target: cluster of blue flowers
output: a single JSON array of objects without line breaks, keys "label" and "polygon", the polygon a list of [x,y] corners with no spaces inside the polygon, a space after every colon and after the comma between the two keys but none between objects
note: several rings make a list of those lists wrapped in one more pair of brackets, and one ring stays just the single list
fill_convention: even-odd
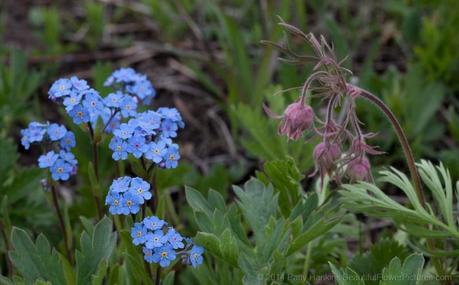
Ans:
[{"label": "cluster of blue flowers", "polygon": [[177,255],[181,255],[182,261],[186,264],[191,264],[194,268],[203,263],[203,259],[202,254],[204,253],[204,249],[200,246],[194,245],[191,239],[182,237],[174,228],[170,226],[164,221],[155,216],[147,217],[140,223],[135,223],[131,231],[131,235],[134,245],[142,245],[143,247],[144,259],[150,263],[157,263],[162,267],[166,267],[177,258]]},{"label": "cluster of blue flowers", "polygon": [[135,96],[146,104],[149,104],[156,95],[156,91],[151,83],[146,76],[142,74],[136,73],[134,69],[130,68],[120,68],[114,72],[107,79],[104,84],[106,86],[110,86],[114,87],[118,89],[122,92]]},{"label": "cluster of blue flowers", "polygon": [[184,123],[178,111],[174,108],[160,108],[156,111],[148,111],[136,114],[136,117],[132,118],[126,123],[122,123],[118,128],[113,131],[114,136],[109,145],[110,149],[113,151],[112,158],[115,160],[126,160],[130,154],[137,158],[143,157],[162,168],[176,168],[180,157],[178,145],[173,143],[171,139],[177,137],[177,130],[184,127]]},{"label": "cluster of blue flowers", "polygon": [[105,85],[117,88],[117,91],[111,93],[103,99],[98,92],[89,86],[87,82],[74,76],[68,79],[64,78],[58,80],[54,82],[49,91],[49,99],[63,104],[67,112],[75,124],[91,123],[94,128],[100,117],[105,126],[103,130],[110,132],[119,126],[123,118],[135,117],[137,113],[138,101],[140,100],[144,103],[150,103],[151,99],[155,97],[156,92],[152,84],[144,75],[136,73],[132,68],[122,68],[116,71],[106,80]]},{"label": "cluster of blue flowers", "polygon": [[138,177],[133,178],[126,176],[113,180],[106,198],[105,204],[109,206],[109,213],[116,215],[124,215],[135,214],[139,212],[141,206],[148,200],[152,198],[152,194],[150,191],[150,184]]},{"label": "cluster of blue flowers", "polygon": [[47,168],[50,170],[52,179],[56,181],[60,180],[65,181],[69,179],[71,175],[76,174],[77,168],[77,161],[74,155],[69,151],[76,145],[74,133],[68,130],[62,125],[45,123],[31,122],[26,129],[21,130],[21,142],[25,149],[29,149],[31,143],[36,143],[45,141],[49,142],[53,149],[39,157],[38,162],[40,168]]}]

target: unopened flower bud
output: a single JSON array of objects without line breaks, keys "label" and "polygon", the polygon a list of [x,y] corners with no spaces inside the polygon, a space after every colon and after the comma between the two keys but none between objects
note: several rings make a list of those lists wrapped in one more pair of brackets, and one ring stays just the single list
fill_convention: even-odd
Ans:
[{"label": "unopened flower bud", "polygon": [[370,163],[367,157],[363,156],[360,156],[350,161],[347,166],[346,173],[350,180],[353,181],[369,181],[371,178],[371,168]]},{"label": "unopened flower bud", "polygon": [[305,130],[311,128],[313,122],[314,114],[313,109],[309,106],[305,105],[301,101],[296,102],[289,105],[284,112],[281,123],[278,130],[279,134],[283,135],[287,135],[289,139],[295,140],[299,139]]},{"label": "unopened flower bud", "polygon": [[341,151],[339,145],[336,143],[329,143],[321,142],[314,148],[313,155],[314,160],[318,168],[324,169],[328,171],[329,170],[334,166],[335,162],[339,159],[341,155]]},{"label": "unopened flower bud", "polygon": [[42,187],[43,191],[48,192],[51,190],[51,186],[48,181],[48,180],[44,178],[45,179],[41,179],[40,182],[40,183]]}]

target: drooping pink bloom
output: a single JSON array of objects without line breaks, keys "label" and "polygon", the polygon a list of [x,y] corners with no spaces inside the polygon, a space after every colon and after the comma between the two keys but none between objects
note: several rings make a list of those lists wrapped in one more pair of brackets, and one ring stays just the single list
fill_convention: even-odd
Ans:
[{"label": "drooping pink bloom", "polygon": [[313,157],[315,164],[315,171],[309,176],[311,177],[319,173],[322,184],[323,179],[326,174],[330,175],[333,170],[336,166],[336,162],[341,156],[341,151],[340,147],[338,143],[332,143],[322,142],[315,146],[313,153]]},{"label": "drooping pink bloom", "polygon": [[285,135],[292,140],[296,140],[300,138],[305,131],[311,128],[313,123],[314,115],[313,109],[309,106],[304,104],[302,99],[289,105],[284,112],[281,122],[279,126],[278,131],[280,135]]},{"label": "drooping pink bloom", "polygon": [[347,165],[346,174],[348,177],[352,182],[359,181],[370,181],[371,179],[371,168],[370,163],[367,157],[365,156],[360,156],[350,161]]}]

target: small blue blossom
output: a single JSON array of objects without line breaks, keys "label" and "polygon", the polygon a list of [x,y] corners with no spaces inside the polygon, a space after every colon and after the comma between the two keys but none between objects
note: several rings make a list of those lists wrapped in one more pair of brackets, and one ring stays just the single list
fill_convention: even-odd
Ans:
[{"label": "small blue blossom", "polygon": [[166,233],[166,238],[169,243],[172,247],[174,249],[181,249],[185,247],[184,243],[181,241],[183,241],[183,237],[172,228],[169,228],[167,235]]},{"label": "small blue blossom", "polygon": [[110,191],[113,192],[120,193],[127,192],[130,188],[130,184],[132,180],[132,178],[127,176],[123,176],[114,180],[113,181],[110,187]]},{"label": "small blue blossom", "polygon": [[90,113],[80,104],[79,104],[75,106],[68,113],[73,120],[74,123],[78,125],[84,123],[86,123],[90,121]]},{"label": "small blue blossom", "polygon": [[129,190],[139,196],[142,197],[143,200],[147,200],[151,199],[152,195],[153,194],[149,191],[150,189],[150,184],[138,177],[131,179],[131,184]]},{"label": "small blue blossom", "polygon": [[145,247],[143,247],[144,259],[146,261],[150,263],[153,263],[153,250],[149,249]]},{"label": "small blue blossom", "polygon": [[104,104],[98,92],[92,89],[85,93],[82,103],[86,110],[91,114],[98,115],[102,112],[104,108]]},{"label": "small blue blossom", "polygon": [[134,157],[139,158],[148,150],[148,145],[146,145],[145,140],[145,138],[140,136],[132,136],[128,141],[128,152],[132,154]]},{"label": "small blue blossom", "polygon": [[155,97],[156,95],[156,91],[150,81],[144,76],[143,76],[141,80],[136,81],[133,85],[127,86],[127,91],[132,94],[137,96],[146,103],[150,103],[151,99]]},{"label": "small blue blossom", "polygon": [[104,99],[105,105],[109,107],[116,108],[120,108],[121,101],[125,95],[122,93],[118,91],[119,92],[111,93],[106,97]]},{"label": "small blue blossom", "polygon": [[152,196],[149,190],[150,187],[149,184],[140,178],[133,178],[126,176],[113,180],[106,198],[106,204],[111,206],[112,210],[109,210],[111,214],[121,214],[125,215],[137,213],[140,209],[140,206],[144,204],[144,200],[149,200]]},{"label": "small blue blossom", "polygon": [[63,149],[68,150],[76,146],[75,136],[73,132],[69,131],[67,131],[65,135],[60,141],[60,145]]},{"label": "small blue blossom", "polygon": [[25,149],[29,149],[31,143],[37,142],[41,142],[43,140],[47,130],[47,125],[36,122],[31,122],[28,127],[28,128],[21,130],[21,136],[22,134],[21,142]]},{"label": "small blue blossom", "polygon": [[110,77],[108,77],[104,84],[104,86],[111,86],[116,83],[130,83],[138,80],[140,76],[136,73],[134,69],[130,68],[121,68],[115,71],[114,71]]},{"label": "small blue blossom", "polygon": [[153,142],[148,145],[148,149],[145,153],[145,157],[150,160],[157,164],[159,164],[163,159],[163,158],[166,154],[167,150],[166,145],[163,141],[159,141],[160,142],[156,143]]},{"label": "small blue blossom", "polygon": [[176,258],[179,254],[184,263],[189,264],[195,267],[203,263],[202,255],[204,251],[202,247],[194,245],[191,239],[183,237],[172,227],[166,228],[167,223],[155,216],[145,217],[141,223],[135,223],[131,230],[131,235],[134,245],[143,245],[144,259],[150,263],[156,263],[163,267],[168,267]]},{"label": "small blue blossom", "polygon": [[151,216],[144,219],[144,223],[147,228],[148,229],[154,231],[162,229],[165,224],[166,226],[166,222],[163,220],[162,220],[155,216]]},{"label": "small blue blossom", "polygon": [[66,135],[67,131],[67,130],[64,126],[53,123],[54,124],[50,124],[47,131],[48,131],[48,135],[51,140],[52,141],[56,141],[60,140]]},{"label": "small blue blossom", "polygon": [[140,205],[143,204],[143,200],[141,197],[134,194],[130,192],[126,192],[123,196],[121,204],[121,213],[125,215],[138,213],[140,209]]},{"label": "small blue blossom", "polygon": [[137,114],[136,109],[137,111],[137,102],[133,97],[126,95],[122,98],[122,99],[120,103],[120,111],[122,116],[126,118],[129,117],[135,116]]},{"label": "small blue blossom", "polygon": [[140,112],[136,118],[137,124],[146,134],[150,135],[154,135],[161,125],[161,116],[157,113],[153,111],[147,111],[142,113],[141,114]]},{"label": "small blue blossom", "polygon": [[76,91],[80,91],[81,92],[89,89],[90,88],[86,80],[79,79],[78,77],[74,76],[73,75],[70,79],[72,86]]},{"label": "small blue blossom", "polygon": [[153,255],[152,258],[153,262],[158,263],[159,263],[161,267],[166,267],[170,265],[170,263],[176,259],[176,254],[172,247],[169,245],[164,246],[159,248],[155,248],[153,251]]},{"label": "small blue blossom", "polygon": [[147,238],[147,230],[143,224],[141,223],[135,223],[133,228],[131,230],[131,236],[133,239],[133,244],[136,245],[143,244],[146,242]]},{"label": "small blue blossom", "polygon": [[165,235],[164,234],[161,230],[157,230],[156,232],[150,233],[147,234],[146,239],[145,245],[148,249],[152,249],[156,248],[161,247],[167,242],[167,239],[165,239]]},{"label": "small blue blossom", "polygon": [[39,166],[41,168],[48,168],[54,165],[54,164],[59,157],[59,155],[53,151],[49,151],[49,152],[45,154],[40,156],[38,160]]},{"label": "small blue blossom", "polygon": [[173,138],[177,136],[178,125],[174,122],[170,120],[164,120],[161,124],[161,132],[163,137],[171,137]]},{"label": "small blue blossom", "polygon": [[66,151],[61,150],[59,153],[59,157],[65,161],[72,165],[76,165],[77,163],[77,161],[73,153]]},{"label": "small blue blossom", "polygon": [[127,139],[131,137],[134,131],[134,127],[131,125],[133,124],[121,123],[118,129],[114,130],[113,134],[117,137],[123,139]]},{"label": "small blue blossom", "polygon": [[109,210],[110,214],[115,215],[123,214],[122,213],[122,204],[121,206],[122,201],[122,197],[119,193],[111,192],[106,196],[105,205],[109,205]]},{"label": "small blue blossom", "polygon": [[63,105],[67,108],[65,108],[67,112],[70,112],[74,107],[80,103],[82,98],[82,94],[81,93],[73,92],[63,100]]},{"label": "small blue blossom", "polygon": [[180,155],[177,147],[172,146],[168,148],[167,153],[166,153],[164,158],[165,162],[165,167],[168,168],[176,168],[178,164],[178,160],[180,159]]},{"label": "small blue blossom", "polygon": [[200,246],[194,245],[190,251],[189,252],[188,262],[195,268],[203,263],[203,259],[202,255],[204,252],[204,248]]},{"label": "small blue blossom", "polygon": [[113,152],[112,157],[113,159],[117,161],[119,160],[123,160],[127,159],[128,155],[127,148],[128,148],[128,144],[123,140],[117,137],[113,137],[110,142],[109,147]]},{"label": "small blue blossom", "polygon": [[68,163],[62,159],[58,159],[52,166],[50,170],[51,170],[51,175],[52,179],[56,181],[60,180],[65,181],[69,179],[71,172],[72,174],[73,169],[72,165]]},{"label": "small blue blossom", "polygon": [[164,120],[169,120],[177,124],[179,128],[184,128],[184,123],[180,114],[177,109],[173,108],[162,107],[157,110],[158,114],[160,114]]},{"label": "small blue blossom", "polygon": [[72,83],[70,80],[66,79],[59,79],[53,83],[48,93],[50,99],[55,100],[58,98],[68,95],[71,93]]}]

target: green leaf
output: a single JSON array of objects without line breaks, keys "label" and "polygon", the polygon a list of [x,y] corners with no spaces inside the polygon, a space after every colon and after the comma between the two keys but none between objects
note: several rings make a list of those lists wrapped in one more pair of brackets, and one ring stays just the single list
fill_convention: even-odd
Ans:
[{"label": "green leaf", "polygon": [[196,190],[192,188],[187,186],[185,189],[186,198],[188,203],[193,209],[195,211],[199,211],[205,213],[209,218],[212,214],[211,208],[201,193]]},{"label": "green leaf", "polygon": [[104,261],[107,262],[111,255],[116,243],[116,234],[112,230],[112,223],[110,219],[105,217],[96,224],[92,233],[83,232],[80,239],[80,250],[76,251],[77,280],[77,284],[90,284],[92,275],[98,270],[100,262]]},{"label": "green leaf", "polygon": [[165,277],[163,278],[162,283],[164,285],[172,285],[174,284],[175,276],[175,271],[170,271],[172,272],[167,273]]},{"label": "green leaf", "polygon": [[383,269],[382,276],[383,280],[379,285],[416,285],[419,275],[424,263],[424,257],[420,254],[411,254],[403,263],[403,265],[398,257],[393,258],[387,267]]},{"label": "green leaf", "polygon": [[364,281],[362,279],[356,272],[349,268],[345,268],[344,272],[335,267],[333,264],[329,263],[329,265],[331,268],[332,272],[334,275],[338,285],[366,285]]},{"label": "green leaf", "polygon": [[233,185],[233,190],[238,198],[237,202],[244,216],[252,228],[254,232],[258,242],[262,242],[264,234],[264,228],[271,216],[275,216],[278,210],[277,195],[274,195],[272,186],[265,187],[263,183],[256,179],[251,179],[244,184],[244,189]]},{"label": "green leaf", "polygon": [[237,245],[237,241],[233,235],[232,234],[230,229],[226,229],[222,234],[220,237],[220,251],[223,258],[228,262],[234,266],[237,266],[237,264],[239,253],[239,249]]},{"label": "green leaf", "polygon": [[214,235],[214,234],[202,232],[198,232],[194,239],[195,243],[200,245],[202,246],[211,253],[219,257],[222,257],[222,255],[220,247],[220,241],[217,236]]},{"label": "green leaf", "polygon": [[54,284],[65,284],[65,280],[62,266],[59,260],[58,254],[51,247],[44,235],[39,235],[35,244],[24,230],[17,228],[13,228],[11,236],[11,240],[14,248],[10,253],[10,258],[17,271],[23,276],[27,283],[31,284],[38,279],[46,280],[51,282]]},{"label": "green leaf", "polygon": [[[373,245],[370,249],[368,253],[356,255],[352,260],[349,265],[349,267],[356,271],[360,276],[377,276],[381,273],[383,269],[394,257],[398,257],[403,261],[408,255],[408,251],[405,247],[401,245],[396,241],[386,238]],[[380,280],[367,280],[367,285],[378,285]]]},{"label": "green leaf", "polygon": [[284,160],[276,160],[265,163],[264,170],[273,185],[275,190],[279,193],[279,205],[282,212],[286,217],[289,216],[292,209],[297,203],[302,195],[303,189],[300,182],[304,177],[300,172],[292,158],[289,158]]}]

